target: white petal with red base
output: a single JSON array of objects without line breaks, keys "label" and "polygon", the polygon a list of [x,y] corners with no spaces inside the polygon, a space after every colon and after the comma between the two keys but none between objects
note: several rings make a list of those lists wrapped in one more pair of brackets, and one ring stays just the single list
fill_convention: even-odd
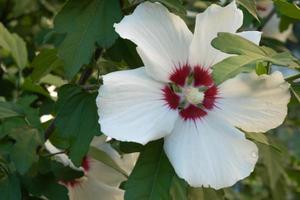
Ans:
[{"label": "white petal with red base", "polygon": [[144,67],[133,70],[121,71],[108,74],[104,76],[104,85],[100,87],[99,94],[97,98],[98,112],[100,117],[99,120],[102,132],[108,136],[123,141],[130,141],[145,144],[150,141],[161,138],[170,133],[178,116],[177,110],[173,110],[168,107],[163,99],[162,89],[164,88],[164,84],[153,80],[146,73]]},{"label": "white petal with red base", "polygon": [[284,79],[280,72],[275,72],[270,75],[263,75],[259,76],[254,73],[246,74],[241,74],[233,78],[226,81],[219,86],[219,98],[217,101],[217,106],[219,109],[219,114],[223,116],[228,121],[234,125],[248,132],[265,132],[278,126],[283,122],[287,114],[287,105],[290,99],[289,84]]},{"label": "white petal with red base", "polygon": [[190,120],[185,121],[179,118],[172,133],[172,134],[166,137],[165,140],[164,148],[169,159],[179,177],[184,178],[191,186],[198,187],[203,186],[218,189],[231,186],[238,181],[248,176],[253,170],[258,158],[258,149],[254,143],[246,139],[243,133],[219,117],[212,111],[202,119],[194,121]]},{"label": "white petal with red base", "polygon": [[243,15],[242,11],[237,8],[235,1],[234,1],[224,8],[214,4],[207,8],[204,12],[197,15],[194,36],[190,48],[190,55],[189,62],[192,66],[199,65],[203,67],[210,67],[219,61],[217,58],[221,52],[215,49],[211,45],[211,41],[216,37],[218,32],[224,32],[235,33],[239,27],[241,27],[243,20]]},{"label": "white petal with red base", "polygon": [[166,82],[169,81],[169,75],[171,74],[175,67],[184,64],[188,61],[188,51],[191,39],[192,39],[192,34],[187,27],[183,20],[177,16],[169,12],[165,7],[158,3],[145,2],[139,5],[131,15],[124,17],[122,21],[114,26],[116,31],[121,37],[133,41],[138,47],[138,51],[146,67],[147,72],[155,79]]}]

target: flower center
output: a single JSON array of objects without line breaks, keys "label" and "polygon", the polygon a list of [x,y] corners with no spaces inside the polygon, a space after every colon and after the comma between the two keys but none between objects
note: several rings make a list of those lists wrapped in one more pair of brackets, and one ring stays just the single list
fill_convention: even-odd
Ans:
[{"label": "flower center", "polygon": [[170,84],[166,86],[162,89],[163,93],[163,98],[166,102],[170,109],[175,109],[179,110],[180,116],[185,120],[195,120],[200,118],[206,115],[208,111],[214,108],[217,97],[218,90],[214,83],[210,73],[207,68],[203,68],[199,66],[191,67],[189,65],[185,65],[178,68],[171,74],[170,79]]},{"label": "flower center", "polygon": [[204,99],[205,95],[203,91],[201,91],[201,89],[193,87],[188,87],[184,89],[184,94],[187,101],[192,104],[197,105],[202,103]]}]

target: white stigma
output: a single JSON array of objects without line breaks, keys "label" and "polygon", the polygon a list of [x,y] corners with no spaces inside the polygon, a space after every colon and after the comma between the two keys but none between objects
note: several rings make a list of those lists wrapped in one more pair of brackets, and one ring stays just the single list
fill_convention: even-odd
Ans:
[{"label": "white stigma", "polygon": [[198,90],[200,89],[192,87],[187,87],[189,88],[184,89],[184,94],[187,101],[192,104],[196,105],[200,103],[204,100],[204,93]]}]

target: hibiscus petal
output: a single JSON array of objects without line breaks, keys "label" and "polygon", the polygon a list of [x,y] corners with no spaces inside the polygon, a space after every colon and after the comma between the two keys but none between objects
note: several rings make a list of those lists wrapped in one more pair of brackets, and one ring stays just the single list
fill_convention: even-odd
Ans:
[{"label": "hibiscus petal", "polygon": [[258,149],[254,143],[246,139],[242,132],[235,128],[211,111],[203,119],[194,121],[192,120],[186,120],[179,118],[175,125],[173,132],[165,138],[164,149],[178,176],[186,180],[191,186],[196,187],[202,186],[217,189],[230,186],[249,175],[253,170],[258,158]]},{"label": "hibiscus petal", "polygon": [[123,141],[131,141],[143,144],[156,139],[163,137],[171,132],[175,121],[178,116],[178,111],[167,106],[163,96],[163,92],[164,84],[160,82],[156,82],[147,75],[143,66],[139,69],[114,72],[104,76],[104,85],[100,87],[97,99],[98,113],[100,117],[99,120],[102,132],[108,136]]},{"label": "hibiscus petal", "polygon": [[121,37],[133,41],[138,47],[137,49],[146,67],[146,71],[155,79],[161,81],[168,82],[170,74],[175,70],[173,69],[187,63],[188,59],[188,51],[191,39],[192,39],[192,34],[187,27],[183,20],[177,16],[169,12],[165,7],[158,3],[145,2],[139,5],[131,15],[124,17],[120,23],[114,25],[116,32],[118,32]]},{"label": "hibiscus petal", "polygon": [[94,178],[91,178],[87,177],[87,179],[78,184],[73,187],[68,187],[69,193],[68,192],[69,198],[71,200],[97,200],[101,199],[110,200],[122,200],[125,192],[117,187],[108,185]]},{"label": "hibiscus petal", "polygon": [[242,11],[237,8],[235,1],[234,1],[225,7],[221,7],[217,5],[213,4],[202,13],[198,14],[196,18],[196,22],[194,36],[190,48],[190,54],[189,63],[193,66],[199,65],[203,67],[210,67],[218,61],[217,58],[221,52],[215,49],[211,45],[211,41],[216,37],[218,32],[224,32],[235,33],[242,24],[243,20],[243,15]]},{"label": "hibiscus petal", "polygon": [[284,79],[280,72],[275,72],[270,75],[263,75],[259,76],[254,73],[244,73],[226,81],[219,86],[219,98],[217,101],[217,106],[220,110],[218,112],[232,124],[248,132],[265,132],[278,126],[283,122],[287,114],[287,105],[290,99],[289,85]]}]

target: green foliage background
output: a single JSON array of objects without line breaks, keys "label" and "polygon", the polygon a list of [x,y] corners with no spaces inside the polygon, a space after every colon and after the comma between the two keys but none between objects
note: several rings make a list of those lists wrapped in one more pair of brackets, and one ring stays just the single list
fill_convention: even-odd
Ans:
[{"label": "green foliage background", "polygon": [[[113,28],[113,24],[120,21],[124,15],[130,14],[142,0],[0,0],[0,200],[42,199],[42,196],[52,200],[68,199],[67,190],[59,181],[67,181],[83,176],[82,172],[78,172],[55,161],[43,145],[48,138],[53,144],[66,152],[76,166],[80,166],[83,157],[87,154],[119,171],[123,171],[105,154],[89,147],[92,137],[101,135],[95,101],[97,90],[101,84],[101,75],[117,70],[141,67],[142,63],[136,52],[134,44],[118,37]],[[141,152],[135,168],[129,176],[128,181],[120,186],[126,190],[125,199],[173,200],[216,199],[267,200],[300,199],[300,84],[292,81],[300,77],[299,74],[286,78],[290,82],[293,95],[289,108],[289,114],[284,124],[278,128],[266,134],[257,134],[247,133],[247,137],[258,144],[260,152],[260,159],[253,174],[233,187],[217,191],[211,189],[191,188],[182,180],[178,178],[163,151],[162,140],[152,142],[144,146],[132,143],[111,141],[112,146],[122,154],[133,152]],[[289,24],[293,24],[294,39],[283,43],[270,38],[262,38],[262,48],[239,37],[222,33],[211,43],[214,47],[224,52],[236,54],[239,56],[226,59],[215,66],[214,79],[219,83],[243,71],[255,70],[259,74],[268,73],[272,63],[299,70],[300,40],[300,10],[293,1],[274,0],[275,8],[272,14],[280,17],[280,30],[288,29]],[[156,0],[184,19],[193,31],[195,20],[186,16],[186,10],[201,12],[212,3],[220,3],[216,1],[182,0]],[[269,19],[259,17],[256,13],[255,0],[237,0],[245,15],[244,24],[241,30],[261,30]],[[52,114],[54,119],[41,124],[40,116]],[[49,93],[49,86],[55,86],[58,97]]]}]

